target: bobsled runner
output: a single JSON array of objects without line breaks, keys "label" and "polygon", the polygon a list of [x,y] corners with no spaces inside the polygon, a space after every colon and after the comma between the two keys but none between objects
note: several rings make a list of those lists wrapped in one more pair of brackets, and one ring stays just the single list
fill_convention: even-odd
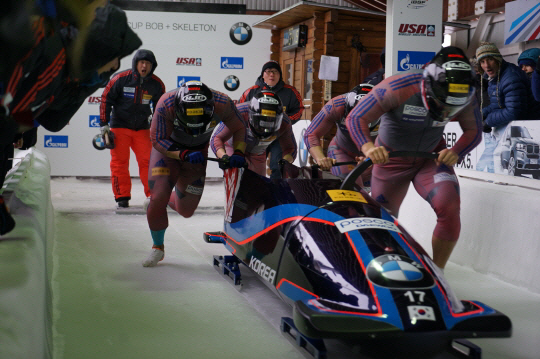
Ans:
[{"label": "bobsled runner", "polygon": [[[343,179],[311,167],[299,168],[289,163],[282,163],[283,179],[275,180],[264,178],[245,168],[224,169],[224,182],[226,194],[224,229],[219,233],[204,233],[205,241],[223,243],[232,255],[215,257],[214,264],[224,266],[224,271],[240,284],[240,263],[255,272],[270,289],[293,308],[293,320],[286,322],[284,331],[292,329],[308,341],[312,339],[339,339],[353,344],[377,358],[398,357],[397,352],[411,358],[411,353],[422,352],[422,359],[443,351],[455,351],[458,358],[480,358],[481,350],[464,338],[511,337],[512,324],[507,316],[478,301],[457,299],[442,273],[435,265],[428,254],[406,231],[392,215],[354,182],[371,163],[368,158]],[[437,154],[417,152],[393,152],[390,157],[399,156],[434,158]],[[324,349],[314,349],[318,357],[324,357]]]}]

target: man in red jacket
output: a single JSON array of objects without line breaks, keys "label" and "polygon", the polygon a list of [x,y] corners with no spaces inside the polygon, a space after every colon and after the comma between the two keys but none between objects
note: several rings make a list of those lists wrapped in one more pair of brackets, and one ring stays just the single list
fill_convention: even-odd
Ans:
[{"label": "man in red jacket", "polygon": [[114,133],[114,147],[111,151],[111,179],[114,196],[119,208],[128,207],[131,196],[131,180],[129,169],[130,147],[135,154],[139,167],[139,174],[146,197],[150,197],[150,190],[148,186],[148,167],[152,145],[150,139],[150,121],[153,113],[151,103],[154,108],[165,91],[165,87],[162,81],[153,73],[158,64],[153,53],[143,49],[137,51],[133,58],[132,69],[118,73],[112,78],[102,94],[102,100],[100,110],[100,122],[102,134]]}]

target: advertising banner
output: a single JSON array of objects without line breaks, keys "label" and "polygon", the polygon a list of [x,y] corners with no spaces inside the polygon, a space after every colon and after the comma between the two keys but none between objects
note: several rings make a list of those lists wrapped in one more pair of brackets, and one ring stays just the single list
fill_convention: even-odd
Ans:
[{"label": "advertising banner", "polygon": [[[481,143],[466,156],[463,161],[457,164],[455,167],[483,172],[535,179],[540,179],[540,122],[536,121],[512,121],[506,126],[501,128],[497,131],[482,134],[483,138]],[[448,148],[454,145],[462,133],[461,129],[458,123],[452,122],[446,126],[444,135],[447,143]]]},{"label": "advertising banner", "polygon": [[504,35],[505,45],[515,43],[540,39],[540,0],[518,0],[520,1],[509,2],[505,4],[505,20]]},{"label": "advertising banner", "polygon": [[[126,11],[129,25],[143,41],[141,48],[151,50],[155,55],[158,65],[154,72],[164,83],[167,91],[171,90],[190,80],[199,80],[215,90],[225,93],[235,100],[239,99],[244,90],[254,85],[263,65],[270,57],[270,30],[252,28],[250,25],[268,16],[140,11]],[[99,124],[99,116],[102,88],[90,96],[64,129],[57,133],[51,133],[42,128],[38,128],[38,141],[36,147],[45,153],[51,161],[51,176],[110,176],[110,151],[106,149],[101,151],[96,150],[92,144],[93,137],[100,133]],[[222,172],[215,163],[209,163],[207,173],[208,177],[222,177]],[[138,176],[138,168],[135,156],[131,152],[130,169],[131,176]],[[132,54],[122,60],[119,71],[132,68]]]},{"label": "advertising banner", "polygon": [[387,16],[386,35],[386,48],[392,51],[386,51],[386,76],[390,76],[400,72],[421,68],[426,63],[432,59],[436,52],[440,50],[443,42],[442,9],[442,1],[424,0],[388,0],[387,5],[391,16]]}]

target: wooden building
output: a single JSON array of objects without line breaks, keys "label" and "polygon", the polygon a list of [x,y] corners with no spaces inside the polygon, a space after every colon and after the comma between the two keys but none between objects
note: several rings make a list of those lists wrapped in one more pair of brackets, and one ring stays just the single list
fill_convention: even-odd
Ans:
[{"label": "wooden building", "polygon": [[[254,24],[256,28],[271,29],[271,59],[279,62],[282,68],[284,82],[293,86],[303,95],[305,108],[303,118],[310,120],[321,110],[325,102],[332,97],[345,93],[361,82],[367,76],[381,67],[380,55],[385,45],[386,13],[320,4],[307,1],[302,1]],[[319,69],[322,55],[339,57],[339,69],[337,81],[319,80]],[[299,26],[307,26],[307,37],[303,39],[302,34],[306,29]]]}]

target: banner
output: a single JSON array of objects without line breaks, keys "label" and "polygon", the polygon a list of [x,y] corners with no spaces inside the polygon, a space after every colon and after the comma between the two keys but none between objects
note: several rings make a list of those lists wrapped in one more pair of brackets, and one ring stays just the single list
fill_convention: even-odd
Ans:
[{"label": "banner", "polygon": [[442,48],[443,38],[442,11],[442,1],[414,0],[388,0],[388,9],[386,29],[386,76],[390,76],[401,72],[420,68],[432,59],[436,52]]},{"label": "banner", "polygon": [[[457,164],[456,167],[460,168],[505,175],[536,179],[540,179],[540,121],[512,121],[506,127],[502,127],[497,131],[482,134],[483,138],[481,143],[466,156],[463,161]],[[462,130],[457,122],[451,122],[446,126],[444,135],[447,143],[448,148],[452,147],[462,134]]]},{"label": "banner", "polygon": [[[244,91],[255,84],[256,79],[261,73],[262,65],[270,59],[270,30],[252,28],[250,25],[267,17],[259,15],[233,15],[198,13],[159,12],[147,11],[126,11],[129,25],[143,41],[141,48],[151,50],[155,55],[158,65],[154,72],[164,83],[167,91],[171,90],[190,80],[200,80],[211,88],[227,94],[234,100],[238,100]],[[51,176],[110,176],[110,150],[97,151],[92,144],[93,137],[99,133],[99,112],[103,89],[99,89],[87,99],[65,128],[56,134],[39,127],[36,147],[47,155],[51,164]],[[215,163],[209,163],[206,176],[213,177],[222,177],[223,173]],[[139,176],[138,166],[133,152],[130,162],[130,176]],[[119,71],[131,69],[133,53],[122,60]],[[211,149],[209,155],[213,156]]]},{"label": "banner", "polygon": [[504,33],[505,45],[515,43],[540,39],[540,0],[520,0],[518,1],[510,2],[505,4],[505,31]]}]

